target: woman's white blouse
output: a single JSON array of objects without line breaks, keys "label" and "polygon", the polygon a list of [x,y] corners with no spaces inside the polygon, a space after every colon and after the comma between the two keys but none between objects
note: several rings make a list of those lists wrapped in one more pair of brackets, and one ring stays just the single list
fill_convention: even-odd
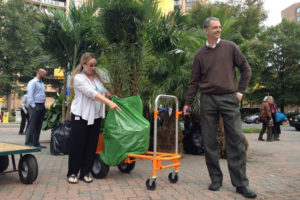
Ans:
[{"label": "woman's white blouse", "polygon": [[90,125],[94,124],[94,120],[98,118],[103,118],[105,117],[104,112],[104,104],[99,102],[95,100],[95,97],[98,92],[104,95],[107,91],[106,89],[100,81],[95,77],[94,82],[91,82],[85,74],[86,73],[82,72],[74,76],[74,83],[73,83],[75,95],[74,99],[71,106],[71,113],[72,113],[77,116],[81,116],[81,118],[88,121],[88,125]]}]

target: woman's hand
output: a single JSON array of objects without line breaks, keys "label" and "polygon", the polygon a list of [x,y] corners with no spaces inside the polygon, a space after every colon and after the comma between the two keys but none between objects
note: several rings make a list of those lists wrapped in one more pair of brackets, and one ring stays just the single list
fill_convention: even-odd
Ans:
[{"label": "woman's hand", "polygon": [[121,111],[121,109],[118,105],[111,101],[108,106],[113,110],[116,110],[117,109]]}]

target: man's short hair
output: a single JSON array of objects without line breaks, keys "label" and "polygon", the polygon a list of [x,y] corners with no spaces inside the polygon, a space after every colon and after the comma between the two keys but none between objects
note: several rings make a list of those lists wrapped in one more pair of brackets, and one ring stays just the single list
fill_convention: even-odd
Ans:
[{"label": "man's short hair", "polygon": [[204,29],[209,27],[210,23],[210,21],[214,20],[215,21],[220,21],[218,18],[214,17],[208,17],[210,18],[206,18],[203,23],[203,27]]}]

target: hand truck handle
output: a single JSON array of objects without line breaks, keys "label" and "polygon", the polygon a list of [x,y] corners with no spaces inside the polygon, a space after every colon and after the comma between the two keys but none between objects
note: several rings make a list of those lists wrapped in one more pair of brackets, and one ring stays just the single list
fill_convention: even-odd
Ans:
[{"label": "hand truck handle", "polygon": [[157,153],[157,123],[158,115],[163,112],[166,112],[167,110],[168,109],[163,109],[159,111],[158,110],[158,102],[160,98],[163,98],[174,99],[176,104],[176,109],[175,134],[175,153],[178,154],[178,126],[179,106],[178,99],[176,96],[160,94],[160,95],[157,96],[155,100],[154,118],[154,133],[153,150],[153,156],[155,157]]}]

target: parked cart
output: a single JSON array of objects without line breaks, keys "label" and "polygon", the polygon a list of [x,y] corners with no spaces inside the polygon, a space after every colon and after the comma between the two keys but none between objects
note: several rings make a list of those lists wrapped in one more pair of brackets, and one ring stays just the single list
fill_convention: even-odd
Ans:
[{"label": "parked cart", "polygon": [[[137,154],[130,154],[126,157],[122,163],[117,166],[122,173],[128,173],[134,169],[136,161],[141,160],[148,159],[152,161],[152,176],[146,180],[146,186],[148,190],[155,190],[156,186],[157,175],[157,171],[161,171],[168,168],[174,168],[172,172],[169,174],[168,178],[171,183],[176,183],[178,180],[178,176],[179,166],[181,165],[179,161],[181,157],[178,153],[178,129],[179,117],[182,113],[178,109],[179,106],[177,97],[169,95],[158,95],[155,100],[154,121],[154,136],[153,151],[148,151],[144,154],[141,155]],[[175,100],[176,105],[175,132],[175,153],[169,153],[157,152],[157,120],[160,113],[158,110],[158,103],[161,98],[167,98]],[[109,166],[104,163],[100,158],[99,154],[103,151],[104,147],[103,142],[104,135],[100,135],[97,148],[96,157],[93,166],[92,171],[92,175],[96,178],[104,178],[108,174],[109,170]],[[169,164],[163,165],[163,161],[168,161]]]},{"label": "parked cart", "polygon": [[[0,175],[13,172],[18,172],[21,182],[25,184],[30,184],[35,181],[38,175],[38,165],[35,156],[31,154],[26,154],[24,153],[36,152],[40,152],[42,148],[13,144],[1,142],[0,143]],[[9,165],[9,155],[11,155],[11,161],[13,166],[13,170],[9,171],[6,171]],[[20,159],[18,165],[18,169],[16,168],[15,155],[16,154],[20,154]]]}]

